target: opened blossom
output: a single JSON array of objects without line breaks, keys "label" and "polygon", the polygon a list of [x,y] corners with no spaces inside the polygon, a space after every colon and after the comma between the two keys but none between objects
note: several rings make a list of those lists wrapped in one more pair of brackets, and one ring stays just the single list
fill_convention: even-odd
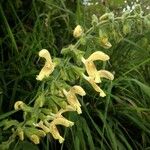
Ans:
[{"label": "opened blossom", "polygon": [[99,74],[96,67],[94,63],[95,60],[100,60],[105,61],[109,59],[109,56],[102,52],[98,51],[92,54],[91,55],[88,59],[86,59],[82,57],[82,61],[84,64],[88,75],[92,78],[93,78],[93,79],[96,83],[100,83],[101,81],[99,75]]},{"label": "opened blossom", "polygon": [[96,83],[101,83],[101,78],[105,78],[111,80],[115,79],[114,78],[114,75],[110,72],[106,70],[97,70],[96,65],[95,66],[94,61],[98,60],[102,61],[106,61],[109,60],[109,56],[106,54],[100,51],[97,51],[95,52],[88,57],[90,58],[85,59],[83,56],[81,59],[85,66],[87,74],[88,74],[88,76],[84,75],[83,76],[92,86],[95,90],[95,91],[99,92],[101,97],[103,97],[107,95],[104,92]]},{"label": "opened blossom", "polygon": [[57,125],[62,125],[66,127],[70,127],[74,125],[74,122],[70,121],[64,117],[63,118],[62,113],[69,111],[74,111],[72,107],[72,106],[69,105],[65,108],[67,109],[60,109],[56,114],[52,114],[52,117],[50,118],[53,118],[49,124],[48,120],[40,121],[39,123],[35,124],[35,126],[40,128],[46,133],[51,133],[54,139],[60,140],[59,141],[61,144],[64,140],[64,139],[60,134],[58,128],[57,130]]},{"label": "opened blossom", "polygon": [[69,91],[68,92],[64,89],[63,91],[65,96],[66,96],[68,103],[72,106],[75,111],[77,111],[78,114],[81,114],[82,113],[81,106],[77,98],[76,94],[83,96],[86,95],[86,94],[82,87],[76,85],[76,86],[71,87]]},{"label": "opened blossom", "polygon": [[64,139],[60,134],[55,124],[51,123],[50,123],[49,127],[51,135],[52,133],[53,138],[59,140],[59,143],[63,143],[64,141]]},{"label": "opened blossom", "polygon": [[45,63],[44,67],[42,68],[39,74],[40,75],[37,75],[36,79],[41,81],[42,80],[44,79],[42,78],[48,77],[54,70],[55,65],[52,61],[51,56],[48,50],[44,49],[42,49],[39,53],[39,57],[41,57],[45,59],[46,60]]}]

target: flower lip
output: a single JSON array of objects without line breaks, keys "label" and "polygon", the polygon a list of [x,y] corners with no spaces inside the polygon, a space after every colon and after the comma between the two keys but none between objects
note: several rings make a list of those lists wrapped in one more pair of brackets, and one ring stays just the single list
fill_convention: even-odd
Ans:
[{"label": "flower lip", "polygon": [[77,85],[76,85],[74,86],[70,89],[72,92],[73,92],[82,96],[86,95],[86,94],[82,87]]},{"label": "flower lip", "polygon": [[50,52],[47,51],[49,50],[43,49],[39,52],[39,56],[42,57]]},{"label": "flower lip", "polygon": [[114,75],[110,72],[106,70],[99,70],[98,73],[100,77],[101,78],[105,78],[111,80],[115,79],[114,78]]},{"label": "flower lip", "polygon": [[106,61],[110,59],[110,57],[108,55],[101,51],[97,51],[95,52],[89,56],[90,57],[86,60],[89,61],[93,61],[97,60]]}]

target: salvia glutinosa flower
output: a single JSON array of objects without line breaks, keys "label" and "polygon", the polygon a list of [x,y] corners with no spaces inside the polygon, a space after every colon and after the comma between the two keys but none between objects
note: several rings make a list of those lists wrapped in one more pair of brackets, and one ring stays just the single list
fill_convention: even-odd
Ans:
[{"label": "salvia glutinosa flower", "polygon": [[77,111],[78,114],[81,114],[82,112],[80,106],[81,108],[81,106],[77,98],[76,94],[78,94],[82,96],[84,96],[86,94],[82,87],[76,85],[76,86],[71,87],[69,91],[67,92],[64,88],[63,91],[65,96],[66,96],[68,103],[72,106],[75,111]]},{"label": "salvia glutinosa flower", "polygon": [[50,131],[50,130],[45,124],[44,126],[42,119],[39,123],[35,124],[35,126],[41,128],[45,133],[49,133]]},{"label": "salvia glutinosa flower", "polygon": [[107,96],[106,95],[104,92],[96,83],[100,83],[101,82],[101,78],[105,78],[111,80],[115,79],[114,78],[114,75],[108,71],[106,70],[97,70],[96,65],[95,67],[94,61],[98,60],[105,61],[109,60],[109,56],[103,52],[99,51],[97,51],[95,52],[89,56],[90,57],[86,59],[82,57],[81,59],[85,66],[87,74],[89,75],[87,76],[83,74],[83,78],[85,78],[92,86],[95,90],[95,91],[99,92],[101,97]]},{"label": "salvia glutinosa flower", "polygon": [[74,122],[70,121],[64,117],[63,118],[62,113],[69,111],[73,111],[75,110],[71,107],[73,106],[68,105],[67,107],[66,105],[66,109],[61,109],[55,114],[51,114],[51,120],[50,124],[49,121],[45,119],[45,120],[42,121],[42,119],[39,123],[35,124],[34,125],[39,128],[40,128],[46,133],[51,133],[54,139],[60,140],[59,141],[61,144],[64,140],[64,139],[60,134],[57,128],[57,125],[62,125],[66,127],[70,127],[74,125]]},{"label": "salvia glutinosa flower", "polygon": [[17,130],[17,135],[18,135],[20,140],[23,141],[24,139],[24,133],[22,128],[18,127]]},{"label": "salvia glutinosa flower", "polygon": [[83,34],[83,30],[81,26],[79,25],[77,25],[74,30],[73,32],[73,36],[76,38],[82,37],[80,36]]},{"label": "salvia glutinosa flower", "polygon": [[39,144],[40,143],[40,139],[39,136],[36,135],[36,134],[32,134],[34,135],[29,136],[29,139],[35,144]]},{"label": "salvia glutinosa flower", "polygon": [[45,120],[44,122],[47,127],[49,128],[50,132],[54,138],[54,139],[58,139],[61,144],[64,140],[64,139],[60,134],[58,130],[56,125],[62,125],[66,127],[70,127],[74,125],[74,123],[68,120],[62,116],[58,116],[60,117],[55,117],[53,121],[49,123],[47,123],[49,122]]},{"label": "salvia glutinosa flower", "polygon": [[36,79],[41,81],[42,80],[44,79],[42,78],[48,77],[54,70],[55,65],[52,61],[51,56],[48,50],[44,49],[42,49],[39,53],[39,57],[41,57],[45,58],[46,62],[45,60],[45,65],[44,66],[41,70],[39,74],[40,75],[37,75]]},{"label": "salvia glutinosa flower", "polygon": [[90,57],[86,59],[82,57],[82,62],[84,63],[87,73],[90,77],[92,77],[95,82],[95,83],[99,83],[101,82],[99,73],[94,63],[94,61],[98,60],[102,61],[106,61],[109,60],[109,56],[104,53],[100,51],[97,51],[95,52],[89,56]]},{"label": "salvia glutinosa flower", "polygon": [[54,139],[58,139],[59,141],[59,143],[63,143],[64,141],[64,139],[60,134],[55,124],[51,123],[49,125],[50,132],[52,135]]}]

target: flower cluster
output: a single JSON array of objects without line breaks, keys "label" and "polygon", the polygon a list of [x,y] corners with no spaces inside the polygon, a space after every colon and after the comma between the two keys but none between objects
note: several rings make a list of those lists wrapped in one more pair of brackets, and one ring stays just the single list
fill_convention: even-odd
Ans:
[{"label": "flower cluster", "polygon": [[62,125],[66,127],[70,127],[74,125],[74,122],[67,120],[64,116],[63,118],[62,113],[69,111],[73,111],[72,107],[68,105],[66,108],[67,109],[62,109],[55,114],[51,114],[51,119],[52,119],[50,123],[49,121],[45,119],[46,120],[41,120],[39,123],[35,124],[35,126],[41,128],[47,135],[47,133],[51,133],[54,138],[55,139],[59,140],[60,144],[61,143],[65,140],[64,139],[60,134],[57,128],[57,125]]},{"label": "flower cluster", "polygon": [[[59,89],[58,92],[58,96],[63,98],[66,100],[67,104],[66,106],[55,113],[46,108],[44,108],[44,106],[46,102],[43,95],[41,95],[37,98],[35,102],[34,107],[30,107],[25,104],[25,103],[21,101],[17,101],[14,106],[15,110],[20,110],[24,111],[26,115],[32,113],[33,116],[37,108],[40,109],[36,112],[40,112],[39,115],[38,119],[35,120],[30,123],[30,120],[28,126],[29,127],[18,127],[16,131],[17,136],[19,136],[20,140],[24,140],[24,135],[30,139],[33,143],[38,144],[40,143],[40,138],[46,136],[46,134],[51,133],[54,139],[58,139],[61,144],[64,140],[64,139],[60,134],[57,125],[61,125],[66,127],[70,127],[74,125],[74,122],[68,120],[62,115],[64,112],[73,111],[77,111],[78,115],[82,113],[80,106],[81,108],[81,106],[77,98],[76,94],[83,96],[86,94],[84,90],[81,86],[77,85],[76,85],[72,87],[71,86],[69,90],[64,88],[60,91]],[[36,79],[41,81],[45,78],[49,77],[50,74],[54,71],[55,63],[53,63],[50,54],[47,49],[43,49],[39,52],[39,56],[45,58],[46,61],[44,66],[41,70],[39,74]],[[47,111],[46,113],[42,113],[42,108]],[[40,120],[37,124],[36,120]]]}]

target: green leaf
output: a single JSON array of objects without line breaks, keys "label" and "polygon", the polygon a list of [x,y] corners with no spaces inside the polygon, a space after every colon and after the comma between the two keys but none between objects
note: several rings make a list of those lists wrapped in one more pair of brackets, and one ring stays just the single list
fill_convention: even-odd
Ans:
[{"label": "green leaf", "polygon": [[132,79],[133,82],[134,80],[135,84],[136,82],[138,86],[139,85],[141,89],[142,90],[144,90],[142,91],[150,97],[150,87],[145,84],[144,84],[141,82],[135,79]]}]

